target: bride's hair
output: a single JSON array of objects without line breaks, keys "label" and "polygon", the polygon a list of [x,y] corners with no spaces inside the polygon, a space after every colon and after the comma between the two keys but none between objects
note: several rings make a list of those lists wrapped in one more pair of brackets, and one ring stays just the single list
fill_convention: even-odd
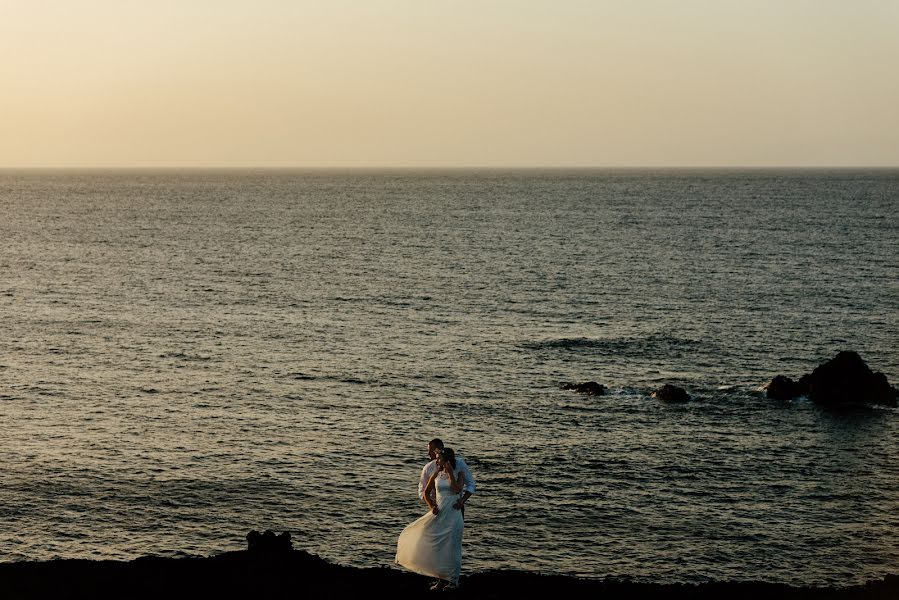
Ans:
[{"label": "bride's hair", "polygon": [[444,461],[449,462],[454,470],[456,467],[456,462],[454,450],[451,448],[444,448],[439,452]]}]

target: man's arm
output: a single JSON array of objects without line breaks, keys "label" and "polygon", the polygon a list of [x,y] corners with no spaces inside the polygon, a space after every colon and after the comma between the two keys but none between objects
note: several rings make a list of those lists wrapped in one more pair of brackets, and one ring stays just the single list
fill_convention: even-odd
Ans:
[{"label": "man's arm", "polygon": [[459,500],[453,505],[457,509],[461,509],[470,496],[475,492],[475,482],[465,461],[461,458],[457,458],[457,465],[464,480],[464,483],[461,496]]},{"label": "man's arm", "polygon": [[474,494],[476,487],[475,481],[466,462],[462,459],[458,459],[457,464],[460,463],[459,465],[461,469],[465,476],[465,484],[463,489],[467,494],[466,498]]}]

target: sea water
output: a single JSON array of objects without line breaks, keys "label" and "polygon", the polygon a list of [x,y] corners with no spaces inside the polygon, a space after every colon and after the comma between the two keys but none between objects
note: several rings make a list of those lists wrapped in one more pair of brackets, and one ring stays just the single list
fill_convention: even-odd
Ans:
[{"label": "sea water", "polygon": [[[428,440],[438,436],[467,459],[479,486],[466,511],[463,571],[503,568],[649,581],[760,580],[792,583],[849,585],[899,571],[899,414],[896,409],[824,410],[802,398],[787,402],[768,400],[761,388],[777,373],[797,377],[844,350],[854,350],[895,385],[899,376],[899,171],[7,171],[0,176],[0,561],[64,558],[129,559],[143,555],[211,554],[243,548],[250,529],[290,530],[295,546],[341,563],[362,566],[392,565],[398,533],[425,510],[415,494]],[[664,404],[649,394],[664,383],[682,386],[694,397],[688,404]],[[561,389],[559,383],[591,380],[607,385],[608,395],[592,397]]]}]

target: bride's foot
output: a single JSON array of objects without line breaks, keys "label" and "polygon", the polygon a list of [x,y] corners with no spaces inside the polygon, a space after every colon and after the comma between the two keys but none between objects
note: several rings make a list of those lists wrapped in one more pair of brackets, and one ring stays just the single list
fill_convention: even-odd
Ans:
[{"label": "bride's foot", "polygon": [[448,584],[448,582],[443,580],[436,580],[430,587],[430,591],[439,591],[444,589]]}]

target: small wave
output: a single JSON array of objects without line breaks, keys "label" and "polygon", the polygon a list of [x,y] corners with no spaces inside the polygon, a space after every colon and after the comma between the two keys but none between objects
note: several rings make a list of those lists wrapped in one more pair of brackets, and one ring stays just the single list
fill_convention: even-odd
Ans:
[{"label": "small wave", "polygon": [[351,376],[327,375],[313,375],[301,372],[291,372],[284,376],[296,381],[333,381],[356,385],[377,385],[381,387],[409,387],[402,382],[386,381],[371,381]]},{"label": "small wave", "polygon": [[562,348],[560,349],[575,348],[592,348],[599,347],[601,348],[609,346],[609,340],[603,340],[584,338],[561,338],[521,344],[524,348],[536,350]]},{"label": "small wave", "polygon": [[380,303],[381,305],[390,307],[407,308],[414,306],[412,302],[405,301],[399,300],[381,300]]},{"label": "small wave", "polygon": [[199,361],[203,362],[212,360],[212,358],[207,356],[194,355],[190,355],[180,352],[165,352],[167,353],[160,354],[158,358],[163,358],[180,360],[191,361]]},{"label": "small wave", "polygon": [[558,410],[570,412],[594,412],[596,409],[596,407],[591,405],[576,405],[566,404],[564,405],[560,405],[555,408]]},{"label": "small wave", "polygon": [[309,381],[318,379],[318,377],[304,373],[300,372],[289,373],[289,377],[295,380],[305,380]]},{"label": "small wave", "polygon": [[519,346],[531,350],[596,350],[604,353],[630,357],[667,356],[686,351],[719,353],[719,349],[703,341],[666,335],[651,335],[643,337],[605,338],[557,338],[526,342]]}]

